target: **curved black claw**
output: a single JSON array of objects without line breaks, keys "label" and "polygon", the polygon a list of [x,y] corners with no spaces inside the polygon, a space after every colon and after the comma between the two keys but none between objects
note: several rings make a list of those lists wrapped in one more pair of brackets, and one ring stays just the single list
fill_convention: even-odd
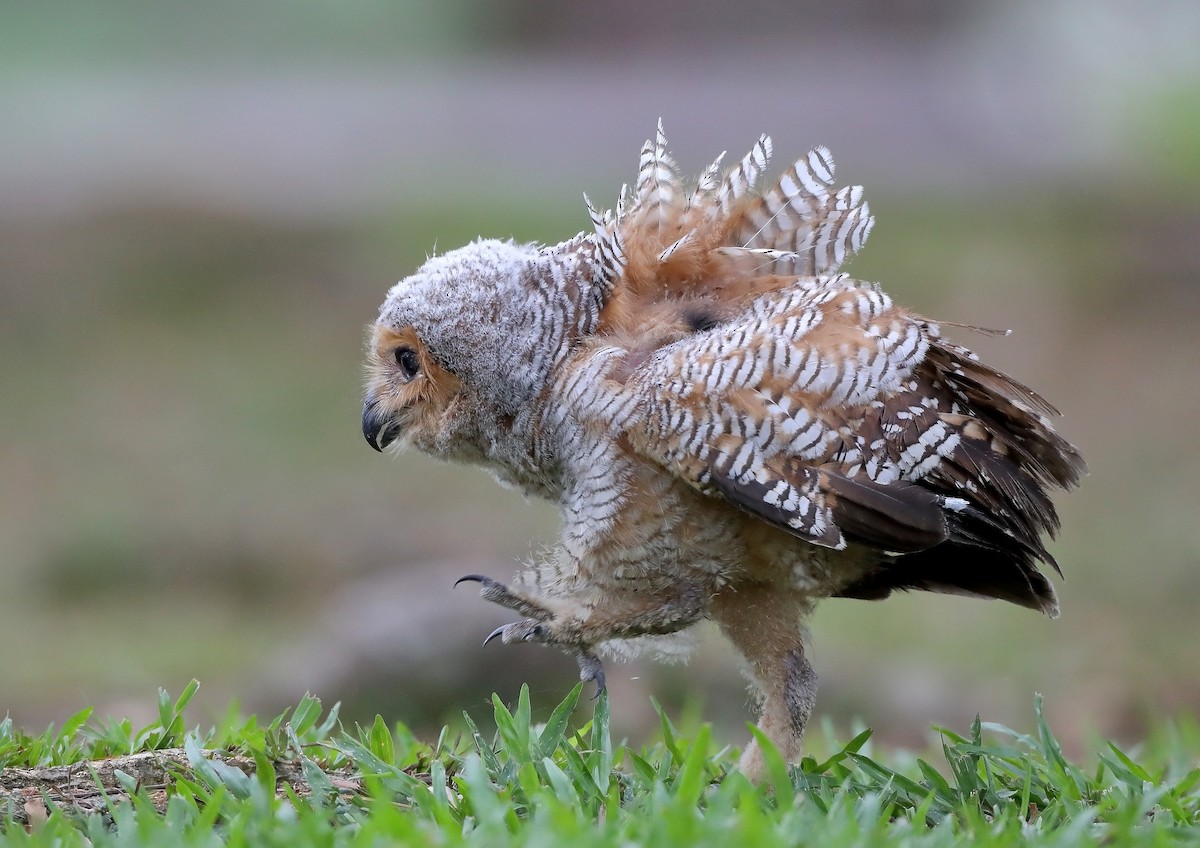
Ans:
[{"label": "curved black claw", "polygon": [[501,638],[504,643],[520,642],[553,643],[552,637],[550,637],[547,625],[543,622],[535,619],[525,619],[523,620],[500,626],[489,634],[482,644],[485,646],[496,638]]},{"label": "curved black claw", "polygon": [[499,637],[502,637],[505,631],[510,625],[502,625],[494,630],[487,636],[483,642],[483,646],[487,646],[490,642]]},{"label": "curved black claw", "polygon": [[458,579],[453,586],[457,586],[464,582],[475,582],[480,584],[480,596],[485,600],[492,602],[526,616],[543,621],[553,618],[553,613],[535,601],[524,597],[514,592],[506,585],[487,576],[476,574],[469,574]]},{"label": "curved black claw", "polygon": [[580,680],[585,683],[592,681],[596,681],[597,689],[591,699],[595,700],[606,691],[606,680],[601,661],[595,653],[587,649],[581,649],[575,655],[580,668]]}]

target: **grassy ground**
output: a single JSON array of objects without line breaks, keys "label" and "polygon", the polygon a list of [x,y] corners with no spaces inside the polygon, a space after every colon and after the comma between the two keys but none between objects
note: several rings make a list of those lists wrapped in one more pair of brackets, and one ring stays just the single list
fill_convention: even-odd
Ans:
[{"label": "grassy ground", "polygon": [[[1200,837],[1200,733],[1195,725],[1163,727],[1140,754],[1110,745],[1089,764],[1070,762],[1035,703],[1036,726],[1030,735],[977,721],[962,734],[940,729],[941,750],[935,758],[872,749],[869,730],[844,743],[814,739],[812,755],[793,768],[770,756],[767,785],[754,787],[732,769],[735,752],[714,743],[709,725],[682,735],[662,711],[660,741],[636,752],[612,738],[608,698],[596,700],[590,720],[577,727],[570,723],[582,690],[577,686],[543,723],[535,723],[527,688],[512,706],[494,698],[495,737],[485,738],[469,715],[457,733],[446,728],[433,745],[416,739],[403,724],[342,727],[336,706],[326,713],[311,697],[269,723],[229,716],[212,729],[186,731],[183,711],[196,688],[194,682],[176,702],[161,691],[158,720],[138,731],[127,721],[96,722],[85,709],[61,727],[33,737],[0,722],[0,799],[8,800],[0,841],[11,845],[348,845],[352,844],[665,846],[818,844],[824,846],[1061,845],[1090,846],[1194,844]],[[153,779],[103,769],[93,760],[142,752],[171,765]],[[72,771],[24,792],[6,793],[34,770],[73,764]]]}]

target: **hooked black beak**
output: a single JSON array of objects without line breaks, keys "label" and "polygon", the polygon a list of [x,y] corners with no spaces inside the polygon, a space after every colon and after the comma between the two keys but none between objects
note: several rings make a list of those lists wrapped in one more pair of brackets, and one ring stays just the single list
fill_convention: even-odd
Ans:
[{"label": "hooked black beak", "polygon": [[381,451],[394,441],[400,434],[401,428],[394,418],[380,412],[378,404],[373,396],[368,395],[362,410],[362,432],[369,445],[377,451]]}]

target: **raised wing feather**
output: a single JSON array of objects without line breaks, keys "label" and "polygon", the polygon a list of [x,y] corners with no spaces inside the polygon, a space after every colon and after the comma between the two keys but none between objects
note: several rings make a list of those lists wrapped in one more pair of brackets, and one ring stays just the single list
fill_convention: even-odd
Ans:
[{"label": "raised wing feather", "polygon": [[635,190],[628,208],[619,200],[615,212],[599,211],[587,202],[595,233],[587,237],[583,259],[592,267],[597,299],[610,308],[603,327],[609,329],[628,323],[630,302],[636,303],[635,316],[647,305],[678,297],[703,295],[735,278],[761,281],[768,275],[780,277],[775,286],[786,285],[790,276],[831,276],[863,247],[873,224],[861,186],[834,187],[832,157],[825,148],[817,148],[791,166],[767,192],[758,194],[757,186],[768,165],[773,147],[769,136],[761,136],[746,156],[719,176],[721,157],[702,173],[690,192],[684,192],[660,122],[655,136],[642,147]]},{"label": "raised wing feather", "polygon": [[739,247],[776,251],[794,255],[796,259],[789,272],[798,275],[833,274],[864,245],[874,222],[860,186],[848,186],[839,190],[834,189],[834,161],[828,149],[819,146],[796,162],[780,177],[775,186],[744,208],[732,240]]}]

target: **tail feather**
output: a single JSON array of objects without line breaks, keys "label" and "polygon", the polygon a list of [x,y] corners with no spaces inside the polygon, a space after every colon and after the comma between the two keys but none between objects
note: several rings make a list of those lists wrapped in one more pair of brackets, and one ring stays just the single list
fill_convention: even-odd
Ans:
[{"label": "tail feather", "polygon": [[837,597],[871,600],[882,600],[895,591],[918,590],[1003,600],[1057,617],[1059,608],[1056,592],[1047,578],[1029,560],[1015,561],[1009,552],[947,542],[926,551],[904,556],[837,592]]},{"label": "tail feather", "polygon": [[945,542],[924,550],[885,559],[875,571],[843,588],[837,597],[876,600],[885,598],[895,591],[919,590],[1004,600],[1057,617],[1059,610],[1054,587],[1037,567],[1038,560],[1047,564],[1062,576],[1058,565],[1037,536],[1022,537],[982,511],[970,509],[947,513],[949,536]]}]

